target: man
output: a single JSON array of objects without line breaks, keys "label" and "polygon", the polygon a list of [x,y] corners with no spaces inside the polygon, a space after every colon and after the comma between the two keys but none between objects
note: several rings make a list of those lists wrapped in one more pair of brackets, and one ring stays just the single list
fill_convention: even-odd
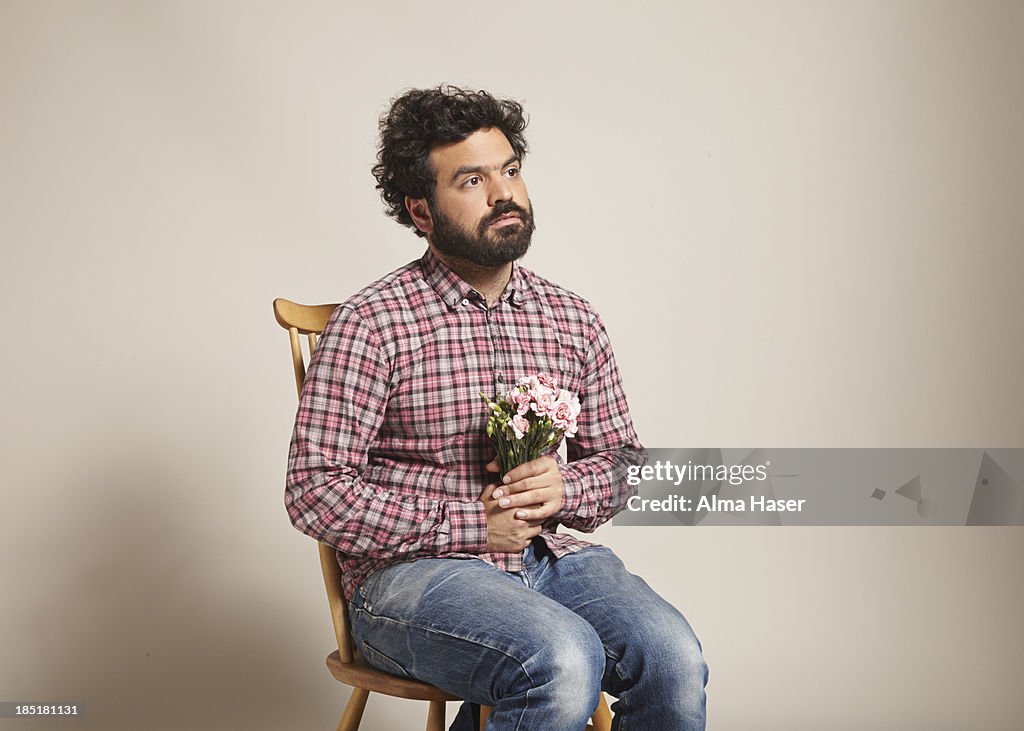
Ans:
[{"label": "man", "polygon": [[[390,672],[426,681],[478,704],[493,706],[488,729],[581,730],[595,710],[601,688],[615,696],[615,728],[660,731],[704,728],[706,669],[699,643],[683,616],[625,568],[611,550],[556,532],[559,525],[590,532],[623,508],[631,492],[625,479],[626,468],[645,459],[631,422],[614,356],[602,322],[589,303],[517,264],[530,246],[535,218],[522,173],[525,122],[520,104],[452,87],[410,91],[395,100],[380,124],[381,141],[374,173],[390,215],[428,241],[424,256],[375,282],[338,307],[310,363],[290,449],[286,507],[296,528],[337,548],[356,646],[369,663]],[[479,395],[505,393],[519,378],[543,373],[580,397],[577,436],[567,442],[567,464],[555,453],[512,469],[499,484],[494,452],[485,433],[486,407]]]}]

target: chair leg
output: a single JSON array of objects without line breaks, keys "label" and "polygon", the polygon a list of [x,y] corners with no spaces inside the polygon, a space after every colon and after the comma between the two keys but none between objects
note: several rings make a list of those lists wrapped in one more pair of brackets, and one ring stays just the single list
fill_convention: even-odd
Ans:
[{"label": "chair leg", "polygon": [[337,731],[357,731],[361,722],[362,716],[365,709],[369,691],[361,688],[353,688],[352,693],[337,727]]},{"label": "chair leg", "polygon": [[429,707],[426,731],[445,731],[445,701],[429,701]]},{"label": "chair leg", "polygon": [[484,731],[487,721],[492,709],[492,707],[480,705],[480,725],[479,727],[480,731]]},{"label": "chair leg", "polygon": [[594,731],[611,731],[612,716],[603,693],[600,693],[599,704],[592,718]]}]

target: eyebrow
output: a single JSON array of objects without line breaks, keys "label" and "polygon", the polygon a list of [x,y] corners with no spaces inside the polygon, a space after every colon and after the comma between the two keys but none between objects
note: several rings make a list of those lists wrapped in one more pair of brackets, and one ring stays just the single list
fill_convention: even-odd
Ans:
[{"label": "eyebrow", "polygon": [[[474,173],[485,173],[490,169],[483,166],[461,166],[455,170],[451,178],[451,182],[453,182],[463,175]],[[517,155],[514,155],[497,167],[491,169],[503,169],[512,164],[521,161]]]}]

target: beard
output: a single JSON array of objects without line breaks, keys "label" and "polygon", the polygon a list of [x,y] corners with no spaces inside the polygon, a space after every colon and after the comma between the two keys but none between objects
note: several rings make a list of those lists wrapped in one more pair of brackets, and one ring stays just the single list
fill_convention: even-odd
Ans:
[{"label": "beard", "polygon": [[[496,205],[492,211],[479,222],[475,231],[470,231],[443,214],[435,204],[432,209],[434,227],[429,241],[444,255],[466,261],[481,267],[499,267],[521,258],[529,249],[535,228],[532,203],[528,203],[528,211],[511,201],[505,201]],[[520,222],[494,229],[489,226],[499,218],[508,213],[519,214]]]}]

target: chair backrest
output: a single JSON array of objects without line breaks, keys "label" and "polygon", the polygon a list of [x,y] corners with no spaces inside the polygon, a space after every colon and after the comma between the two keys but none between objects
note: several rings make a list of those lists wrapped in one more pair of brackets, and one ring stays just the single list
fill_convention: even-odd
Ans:
[{"label": "chair backrest", "polygon": [[[308,360],[315,349],[318,338],[338,304],[301,305],[279,297],[273,303],[275,318],[282,327],[289,331],[292,359],[297,391],[300,396],[304,382]],[[341,591],[340,569],[335,550],[326,544],[318,543],[320,562],[333,624],[337,640],[340,660],[344,663],[350,663],[354,660],[347,606]],[[301,335],[306,335],[307,348],[304,354]]]}]

